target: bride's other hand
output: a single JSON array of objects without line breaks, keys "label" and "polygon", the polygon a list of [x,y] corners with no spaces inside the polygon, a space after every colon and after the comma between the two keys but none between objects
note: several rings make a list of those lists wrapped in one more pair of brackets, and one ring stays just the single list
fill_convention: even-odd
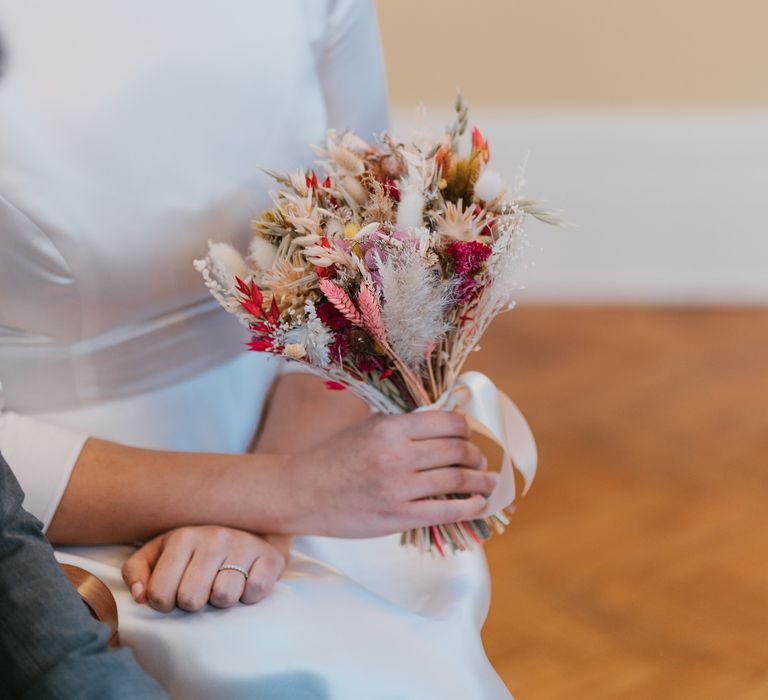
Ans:
[{"label": "bride's other hand", "polygon": [[[411,528],[474,518],[485,506],[485,498],[496,484],[496,475],[487,472],[485,459],[478,448],[469,441],[469,427],[459,413],[436,411],[398,416],[372,416],[365,404],[350,392],[330,392],[319,378],[303,373],[288,373],[277,382],[256,447],[259,452],[290,453],[284,484],[293,503],[292,514],[299,513],[286,528],[295,533],[353,537],[375,536],[394,533]],[[431,496],[441,496],[454,493],[474,494],[470,499],[424,500]]]},{"label": "bride's other hand", "polygon": [[[190,526],[175,529],[149,540],[126,561],[122,568],[123,577],[135,601],[139,603],[147,602],[157,611],[168,612],[177,607],[191,612],[201,609],[207,602],[219,608],[231,607],[239,601],[246,604],[256,603],[268,595],[285,566],[287,551],[280,551],[283,540],[277,538],[274,546],[262,538],[244,531],[218,526]],[[222,565],[234,565],[244,568],[248,573],[247,579],[240,571],[229,569],[219,570]]]},{"label": "bride's other hand", "polygon": [[[372,537],[425,526],[472,519],[479,515],[498,480],[498,474],[487,471],[487,461],[478,447],[469,440],[470,431],[464,417],[455,412],[428,411],[404,415],[373,417],[336,434],[310,449],[292,455],[286,465],[286,475],[295,498],[303,502],[296,528],[296,532],[345,537]],[[463,499],[435,499],[450,494],[465,494]]]}]

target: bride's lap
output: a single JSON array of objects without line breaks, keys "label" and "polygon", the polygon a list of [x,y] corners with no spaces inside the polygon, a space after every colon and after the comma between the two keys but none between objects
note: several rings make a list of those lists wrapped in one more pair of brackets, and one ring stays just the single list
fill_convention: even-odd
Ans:
[{"label": "bride's lap", "polygon": [[168,688],[173,697],[194,698],[245,697],[336,699],[357,698],[510,698],[487,662],[478,636],[488,605],[488,574],[481,550],[441,560],[400,547],[397,536],[360,541],[310,537],[296,539],[286,572],[268,597],[254,606],[239,605],[222,610],[207,606],[198,613],[174,612],[164,614],[134,602],[123,583],[119,568],[133,549],[126,547],[73,548],[59,551],[59,558],[91,570],[111,588],[118,604],[121,641],[132,648],[139,662]]}]

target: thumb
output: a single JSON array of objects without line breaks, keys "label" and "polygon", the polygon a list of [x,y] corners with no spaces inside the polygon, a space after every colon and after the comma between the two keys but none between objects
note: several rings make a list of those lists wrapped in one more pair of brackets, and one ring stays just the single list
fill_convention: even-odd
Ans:
[{"label": "thumb", "polygon": [[153,569],[163,549],[164,535],[159,535],[146,543],[129,557],[122,566],[122,576],[132,596],[137,603],[145,603],[146,597],[147,585]]}]

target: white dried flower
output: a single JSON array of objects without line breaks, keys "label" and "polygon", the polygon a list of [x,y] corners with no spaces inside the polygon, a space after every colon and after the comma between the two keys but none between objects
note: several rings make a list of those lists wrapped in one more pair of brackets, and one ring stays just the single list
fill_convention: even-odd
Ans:
[{"label": "white dried flower", "polygon": [[474,193],[479,199],[486,202],[490,202],[499,197],[502,192],[503,185],[501,177],[498,172],[490,169],[486,169],[481,173],[474,186]]},{"label": "white dried flower", "polygon": [[422,226],[423,222],[423,214],[424,202],[422,193],[419,189],[413,188],[408,188],[401,193],[401,197],[397,212],[396,223],[398,230],[405,232]]},{"label": "white dried flower", "polygon": [[330,361],[330,352],[329,347],[333,339],[333,334],[322,322],[317,315],[314,302],[309,298],[304,306],[305,314],[305,322],[304,327],[306,331],[304,345],[308,356],[311,362],[321,367],[327,367]]},{"label": "white dried flower", "polygon": [[[239,300],[234,296],[233,291],[228,288],[224,288],[212,274],[211,271],[212,264],[209,256],[202,259],[197,259],[193,261],[194,268],[202,275],[205,285],[214,299],[216,299],[225,310],[237,316],[242,325],[249,328],[250,320],[249,314],[243,311]],[[247,276],[244,281],[248,281]]]},{"label": "white dried flower", "polygon": [[210,262],[211,272],[217,281],[221,284],[224,289],[231,291],[235,289],[235,277],[244,278],[247,274],[247,265],[240,253],[227,243],[209,241],[208,258]]},{"label": "white dried flower", "polygon": [[254,236],[249,245],[247,259],[262,271],[267,271],[272,267],[278,251],[277,247],[261,236]]},{"label": "white dried flower", "polygon": [[414,228],[410,233],[418,240],[420,245],[426,240],[428,244],[431,233],[429,229],[425,226],[420,226]]}]

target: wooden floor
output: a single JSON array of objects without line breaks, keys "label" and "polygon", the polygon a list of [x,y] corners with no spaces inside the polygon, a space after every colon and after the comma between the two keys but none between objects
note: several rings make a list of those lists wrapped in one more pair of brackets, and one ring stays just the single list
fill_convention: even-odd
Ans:
[{"label": "wooden floor", "polygon": [[493,600],[484,636],[490,658],[518,700],[763,700],[768,698],[768,310],[697,310],[520,308],[496,322],[471,366],[489,373],[525,412],[540,444],[540,472],[530,493],[519,505],[510,530],[487,546],[493,581]]}]

